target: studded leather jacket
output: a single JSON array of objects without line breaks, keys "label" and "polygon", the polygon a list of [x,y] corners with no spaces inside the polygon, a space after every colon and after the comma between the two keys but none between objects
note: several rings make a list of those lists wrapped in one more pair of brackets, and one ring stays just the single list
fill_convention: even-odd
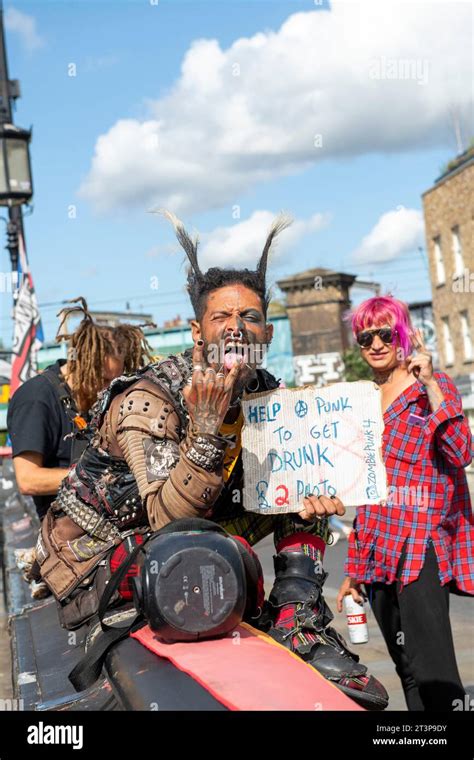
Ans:
[{"label": "studded leather jacket", "polygon": [[[116,378],[102,394],[94,408],[90,429],[91,441],[78,462],[65,479],[45,519],[37,546],[37,557],[45,580],[58,598],[63,598],[101,559],[106,551],[131,533],[141,529],[158,529],[177,518],[225,513],[230,494],[243,488],[242,456],[237,462],[229,479],[224,483],[222,461],[229,441],[226,437],[192,434],[182,392],[192,369],[192,349],[167,358],[133,374]],[[258,392],[278,388],[279,382],[266,370],[258,369]]]}]

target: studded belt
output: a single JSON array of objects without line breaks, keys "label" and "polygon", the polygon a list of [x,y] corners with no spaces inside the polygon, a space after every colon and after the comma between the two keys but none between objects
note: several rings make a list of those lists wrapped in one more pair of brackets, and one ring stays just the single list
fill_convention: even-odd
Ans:
[{"label": "studded belt", "polygon": [[110,521],[105,515],[100,515],[91,507],[80,500],[73,491],[67,489],[61,488],[54,503],[55,512],[61,510],[81,528],[90,535],[104,541],[109,541],[121,536],[120,532]]}]

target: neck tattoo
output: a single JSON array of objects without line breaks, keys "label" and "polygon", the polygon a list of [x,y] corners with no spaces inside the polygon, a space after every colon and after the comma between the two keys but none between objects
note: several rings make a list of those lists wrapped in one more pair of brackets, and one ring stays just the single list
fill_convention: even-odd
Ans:
[{"label": "neck tattoo", "polygon": [[394,369],[383,371],[380,372],[374,371],[374,382],[380,386],[391,382],[394,373]]}]

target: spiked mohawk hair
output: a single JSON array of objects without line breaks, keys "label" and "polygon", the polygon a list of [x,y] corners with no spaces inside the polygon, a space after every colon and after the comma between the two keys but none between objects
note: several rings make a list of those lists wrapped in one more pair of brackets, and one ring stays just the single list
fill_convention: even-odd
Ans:
[{"label": "spiked mohawk hair", "polygon": [[292,223],[292,218],[281,212],[274,220],[269,230],[263,250],[257,266],[256,270],[242,269],[225,269],[218,267],[212,267],[205,274],[200,269],[197,256],[199,240],[197,235],[193,240],[186,230],[183,223],[171,212],[165,209],[158,209],[155,213],[163,214],[173,226],[179,243],[186,253],[190,265],[188,269],[187,284],[187,289],[197,320],[200,321],[205,311],[207,296],[211,291],[236,283],[242,284],[252,290],[260,296],[264,313],[266,318],[270,297],[266,284],[266,274],[269,254],[273,243],[278,235]]}]

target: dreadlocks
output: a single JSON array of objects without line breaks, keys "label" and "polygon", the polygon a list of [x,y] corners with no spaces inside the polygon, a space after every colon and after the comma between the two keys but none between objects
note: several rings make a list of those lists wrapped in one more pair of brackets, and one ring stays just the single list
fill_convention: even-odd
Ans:
[{"label": "dreadlocks", "polygon": [[[88,411],[96,400],[99,392],[104,386],[104,364],[106,357],[114,357],[124,359],[124,374],[145,366],[152,358],[151,349],[144,336],[142,329],[145,325],[135,326],[128,324],[121,324],[115,327],[97,325],[91,316],[84,298],[80,297],[70,300],[70,304],[80,302],[81,306],[75,306],[62,310],[57,316],[62,316],[56,337],[56,341],[69,340],[68,353],[68,366],[71,390],[80,410],[84,412]],[[82,312],[84,316],[75,332],[68,335],[63,328],[67,317],[74,312]]]},{"label": "dreadlocks", "polygon": [[201,320],[206,308],[207,295],[212,291],[231,284],[240,283],[252,290],[260,296],[265,317],[266,317],[270,299],[270,295],[266,287],[266,275],[269,253],[276,237],[293,222],[290,216],[282,213],[277,216],[270,227],[261,256],[255,271],[244,269],[225,269],[218,267],[212,267],[204,274],[200,269],[197,256],[199,240],[197,235],[193,240],[185,229],[183,222],[176,217],[173,213],[165,209],[159,209],[154,213],[159,213],[166,217],[173,225],[179,243],[184,250],[190,263],[187,280],[187,288],[197,320]]}]

